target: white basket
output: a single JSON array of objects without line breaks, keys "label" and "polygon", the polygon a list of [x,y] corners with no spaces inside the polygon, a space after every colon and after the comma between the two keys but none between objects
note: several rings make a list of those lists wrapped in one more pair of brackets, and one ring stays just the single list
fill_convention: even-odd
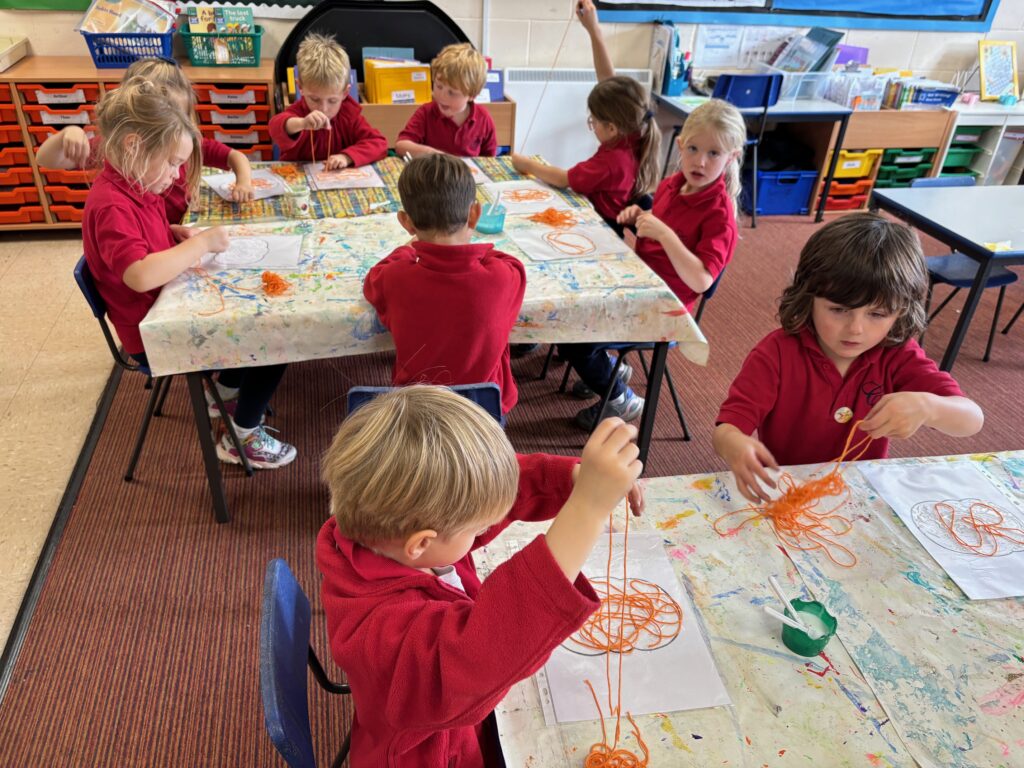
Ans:
[{"label": "white basket", "polygon": [[25,36],[17,38],[0,36],[0,72],[9,68],[26,55],[28,51],[28,40]]},{"label": "white basket", "polygon": [[779,97],[779,101],[806,100],[814,100],[823,99],[831,77],[831,72],[792,72],[784,71],[765,63],[759,63],[758,68],[760,73],[782,75],[782,82]]}]

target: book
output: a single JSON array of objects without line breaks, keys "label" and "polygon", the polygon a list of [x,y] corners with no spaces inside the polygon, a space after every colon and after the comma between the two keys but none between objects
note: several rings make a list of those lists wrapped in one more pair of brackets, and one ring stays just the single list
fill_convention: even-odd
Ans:
[{"label": "book", "polygon": [[242,34],[251,34],[254,30],[254,18],[252,9],[247,7],[243,8],[236,8],[226,7],[224,8],[216,8],[214,14],[214,21],[217,33]]},{"label": "book", "polygon": [[189,27],[189,31],[194,34],[203,34],[217,32],[217,26],[215,18],[215,9],[211,6],[189,6],[187,9],[187,15]]}]

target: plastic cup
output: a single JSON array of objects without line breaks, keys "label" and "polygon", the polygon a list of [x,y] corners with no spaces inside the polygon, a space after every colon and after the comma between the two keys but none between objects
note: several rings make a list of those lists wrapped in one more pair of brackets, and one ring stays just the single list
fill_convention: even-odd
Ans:
[{"label": "plastic cup", "polygon": [[288,212],[290,217],[296,219],[307,219],[312,217],[311,196],[311,191],[307,188],[302,188],[298,189],[294,189],[287,195],[288,205]]},{"label": "plastic cup", "polygon": [[476,227],[477,231],[487,234],[496,234],[503,231],[505,216],[505,211],[502,210],[498,213],[494,213],[488,208],[480,217],[477,222]]},{"label": "plastic cup", "polygon": [[818,655],[826,646],[837,630],[837,619],[830,614],[822,604],[816,601],[806,601],[798,599],[793,599],[791,605],[799,620],[813,630],[820,630],[820,636],[813,636],[805,632],[783,624],[781,638],[785,646],[793,652],[801,656],[810,657]]}]

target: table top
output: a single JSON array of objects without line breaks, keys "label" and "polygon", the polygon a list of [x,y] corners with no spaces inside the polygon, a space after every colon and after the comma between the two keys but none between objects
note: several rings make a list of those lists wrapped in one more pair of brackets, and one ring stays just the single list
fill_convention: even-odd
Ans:
[{"label": "table top", "polygon": [[[366,353],[394,348],[391,337],[362,295],[362,281],[371,267],[398,246],[410,240],[392,212],[381,214],[304,220],[259,221],[232,225],[231,235],[267,235],[300,234],[304,237],[298,270],[279,272],[292,286],[285,295],[273,297],[263,294],[260,270],[233,270],[206,275],[191,269],[166,285],[139,328],[154,375],[291,362]],[[474,233],[474,241],[492,241],[497,248],[522,260],[527,270],[527,289],[518,321],[509,339],[513,343],[589,341],[677,341],[683,354],[700,365],[707,361],[707,342],[672,290],[633,253],[536,262],[517,247],[508,232],[539,225],[521,216],[508,215],[503,232],[493,236]],[[589,205],[576,210],[579,219],[605,225]],[[389,189],[358,190],[360,207],[371,203],[368,193],[391,194]]]},{"label": "table top", "polygon": [[[859,559],[853,569],[836,566],[819,552],[784,551],[768,525],[748,525],[735,535],[720,537],[711,526],[720,515],[747,506],[727,474],[656,478],[645,483],[647,509],[638,526],[662,534],[671,562],[690,596],[733,704],[729,706],[635,717],[651,753],[651,766],[783,765],[782,756],[808,765],[949,766],[988,768],[1024,762],[1024,598],[970,602],[853,465],[843,472],[852,494],[842,513],[855,524],[845,542]],[[601,731],[596,721],[546,727],[535,682],[531,678],[516,685],[496,711],[508,767],[576,768]],[[838,633],[820,655],[808,659],[791,653],[779,639],[779,623],[762,613],[762,604],[778,605],[766,579],[774,573],[788,593],[821,600],[838,619]],[[920,464],[969,459],[1016,504],[1024,506],[1024,451],[969,456],[896,459],[870,463]],[[479,561],[490,566],[507,555],[509,541],[525,541],[537,534],[538,525],[516,524],[482,551]],[[630,735],[624,746],[637,748]]]},{"label": "table top", "polygon": [[[780,100],[768,109],[768,115],[775,118],[790,117],[796,118],[822,116],[836,119],[852,113],[851,109],[831,101],[820,99],[792,100]],[[708,100],[708,98],[688,92],[678,97],[655,94],[656,100],[684,116],[688,115],[699,106]],[[763,110],[759,107],[754,108],[746,108],[739,110],[746,116],[759,116]]]},{"label": "table top", "polygon": [[[929,232],[960,251],[987,254],[998,260],[1018,260],[1024,257],[1024,226],[1021,222],[1020,211],[1024,209],[1024,186],[976,186],[972,187],[942,187],[875,189],[872,197],[882,208],[899,214],[911,221],[930,224],[937,231]],[[985,243],[997,243],[1006,241],[1011,245],[1008,251],[992,252],[985,247]]]}]

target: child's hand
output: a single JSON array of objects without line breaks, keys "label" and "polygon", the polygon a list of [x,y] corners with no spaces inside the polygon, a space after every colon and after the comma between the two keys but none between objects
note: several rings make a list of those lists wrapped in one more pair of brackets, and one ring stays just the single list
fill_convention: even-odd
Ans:
[{"label": "child's hand", "polygon": [[634,516],[639,517],[645,509],[645,502],[643,486],[642,482],[638,480],[634,484],[629,491],[627,495],[628,504]]},{"label": "child's hand", "polygon": [[517,153],[511,153],[510,158],[513,166],[517,172],[524,174],[530,173],[533,166],[533,159]]},{"label": "child's hand", "polygon": [[727,462],[734,475],[739,492],[749,501],[756,504],[770,501],[771,497],[758,481],[768,488],[775,489],[776,484],[769,474],[766,467],[778,470],[778,465],[771,453],[763,443],[753,437],[745,435],[738,431],[728,439],[728,444],[720,453]]},{"label": "child's hand", "polygon": [[652,213],[648,212],[641,212],[636,216],[635,221],[637,236],[658,240],[672,231],[669,227]]},{"label": "child's hand", "polygon": [[638,430],[617,418],[610,418],[601,421],[585,445],[579,467],[579,475],[572,494],[580,503],[586,514],[601,519],[607,518],[636,483],[644,466],[638,459],[639,449],[634,441]]},{"label": "child's hand", "polygon": [[206,252],[218,253],[227,250],[230,244],[230,240],[227,228],[223,226],[214,226],[195,236],[202,239]]},{"label": "child's hand", "polygon": [[170,225],[171,230],[176,242],[182,242],[200,234],[200,230],[194,229],[196,228],[180,225]]},{"label": "child's hand", "polygon": [[932,413],[929,394],[918,392],[898,392],[884,395],[874,406],[860,425],[860,430],[872,438],[909,438],[923,425],[927,423]]},{"label": "child's hand", "polygon": [[312,110],[303,120],[303,130],[317,130],[326,129],[330,130],[330,119],[322,112],[318,110]]},{"label": "child's hand", "polygon": [[325,163],[325,170],[340,170],[351,166],[353,161],[345,154],[330,155]]},{"label": "child's hand", "polygon": [[638,205],[630,205],[619,213],[616,219],[617,223],[628,226],[632,226],[640,215],[644,212]]},{"label": "child's hand", "polygon": [[579,0],[576,11],[582,25],[591,34],[599,29],[599,24],[595,7],[592,0]]},{"label": "child's hand", "polygon": [[87,134],[80,128],[76,126],[68,126],[64,131],[61,148],[65,158],[77,167],[81,168],[85,166],[90,156],[90,146]]},{"label": "child's hand", "polygon": [[254,200],[254,191],[251,182],[236,181],[231,193],[232,200],[236,202],[248,202]]}]

